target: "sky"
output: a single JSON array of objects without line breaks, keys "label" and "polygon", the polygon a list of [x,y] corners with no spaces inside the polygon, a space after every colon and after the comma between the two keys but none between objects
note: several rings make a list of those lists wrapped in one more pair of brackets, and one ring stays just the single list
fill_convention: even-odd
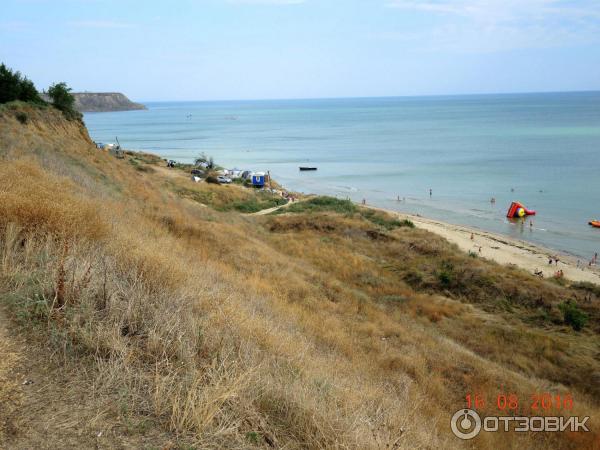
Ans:
[{"label": "sky", "polygon": [[54,82],[65,81],[76,91],[118,91],[137,101],[200,100],[434,95],[521,92],[600,90],[600,0],[170,0],[0,0],[0,61],[28,76],[42,90]]}]

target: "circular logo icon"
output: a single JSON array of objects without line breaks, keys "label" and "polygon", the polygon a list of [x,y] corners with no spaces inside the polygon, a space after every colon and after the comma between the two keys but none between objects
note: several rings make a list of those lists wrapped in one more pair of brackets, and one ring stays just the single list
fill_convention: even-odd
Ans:
[{"label": "circular logo icon", "polygon": [[451,420],[451,428],[453,433],[459,438],[465,440],[471,439],[478,435],[481,429],[481,419],[479,415],[476,411],[469,409],[461,409],[454,414]]}]

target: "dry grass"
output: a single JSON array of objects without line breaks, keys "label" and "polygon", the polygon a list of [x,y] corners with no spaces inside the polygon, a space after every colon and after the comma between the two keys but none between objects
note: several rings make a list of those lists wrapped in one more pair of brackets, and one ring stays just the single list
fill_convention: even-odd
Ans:
[{"label": "dry grass", "polygon": [[[562,324],[556,305],[567,298],[577,298],[593,319],[598,317],[598,297],[590,293],[564,287],[463,255],[443,240],[404,226],[390,231],[388,218],[357,213],[301,211],[277,216],[251,217],[219,212],[231,202],[247,199],[245,190],[193,185],[186,180],[138,170],[126,160],[117,160],[96,150],[83,132],[32,111],[27,126],[9,114],[0,116],[0,151],[10,163],[0,167],[0,297],[35,345],[48,345],[54,356],[47,360],[48,368],[76,364],[71,376],[84,372],[99,418],[93,423],[127,431],[127,442],[135,448],[153,429],[155,445],[206,448],[461,448],[461,443],[448,432],[449,417],[464,404],[465,393],[478,392],[490,398],[500,392],[512,392],[527,400],[533,392],[573,393],[576,413],[598,416],[598,330],[591,326],[579,334]],[[592,448],[598,437],[597,430],[583,435],[553,434],[488,434],[473,441],[474,448]],[[211,196],[210,209],[181,198],[176,188]],[[139,164],[155,164],[154,160],[144,155]]]},{"label": "dry grass", "polygon": [[61,178],[49,176],[34,163],[29,161],[16,161],[3,167],[0,173],[0,226],[4,227],[9,223],[19,223],[28,231],[40,231],[62,236],[83,237],[91,239],[100,239],[107,234],[108,230],[106,224],[100,221],[100,204],[81,197],[74,183]]},{"label": "dry grass", "polygon": [[21,395],[18,390],[18,383],[15,379],[15,368],[20,364],[20,358],[11,342],[7,337],[8,332],[4,321],[0,321],[0,355],[3,355],[0,359],[0,405],[3,405],[0,409],[0,445],[6,445],[12,435],[14,435],[15,429],[21,424],[15,423],[14,414],[21,406]]}]

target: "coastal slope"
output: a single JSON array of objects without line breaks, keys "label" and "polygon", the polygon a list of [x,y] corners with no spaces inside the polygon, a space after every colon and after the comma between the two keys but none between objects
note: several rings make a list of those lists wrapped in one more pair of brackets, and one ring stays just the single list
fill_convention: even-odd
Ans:
[{"label": "coastal slope", "polygon": [[145,105],[133,102],[127,98],[124,94],[115,92],[107,93],[98,93],[85,92],[81,93],[74,93],[75,101],[75,108],[81,112],[102,112],[119,111],[142,110],[147,109]]},{"label": "coastal slope", "polygon": [[[597,284],[534,277],[530,272],[465,253],[442,237],[416,226],[412,221],[329,197],[305,197],[281,209],[275,195],[236,184],[218,185],[190,180],[190,167],[182,164],[170,169],[157,155],[125,151],[121,158],[96,148],[79,120],[70,121],[52,107],[15,103],[0,106],[0,315],[0,400],[11,407],[0,410],[0,448],[354,448],[367,449],[464,448],[464,443],[450,432],[450,417],[467,406],[468,394],[486,400],[477,409],[483,415],[507,415],[496,406],[502,394],[519,399],[515,415],[539,416],[531,397],[545,394],[573,401],[570,410],[554,409],[543,414],[598,418],[600,409],[600,289]],[[593,427],[589,433],[483,433],[468,444],[473,449],[596,449],[600,431]],[[265,208],[269,214],[250,215]]]}]

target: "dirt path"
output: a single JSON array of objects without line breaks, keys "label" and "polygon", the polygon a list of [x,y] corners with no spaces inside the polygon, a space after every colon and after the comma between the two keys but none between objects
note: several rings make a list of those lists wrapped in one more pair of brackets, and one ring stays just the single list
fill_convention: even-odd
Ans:
[{"label": "dirt path", "polygon": [[180,170],[174,168],[170,168],[160,165],[150,165],[158,174],[162,175],[167,178],[177,178],[190,179],[191,175],[185,173]]},{"label": "dirt path", "polygon": [[261,210],[257,212],[248,214],[249,215],[253,216],[257,216],[266,215],[278,210],[281,209],[289,207],[292,204],[298,202],[292,202],[288,201],[287,203],[274,207],[266,209]]}]

